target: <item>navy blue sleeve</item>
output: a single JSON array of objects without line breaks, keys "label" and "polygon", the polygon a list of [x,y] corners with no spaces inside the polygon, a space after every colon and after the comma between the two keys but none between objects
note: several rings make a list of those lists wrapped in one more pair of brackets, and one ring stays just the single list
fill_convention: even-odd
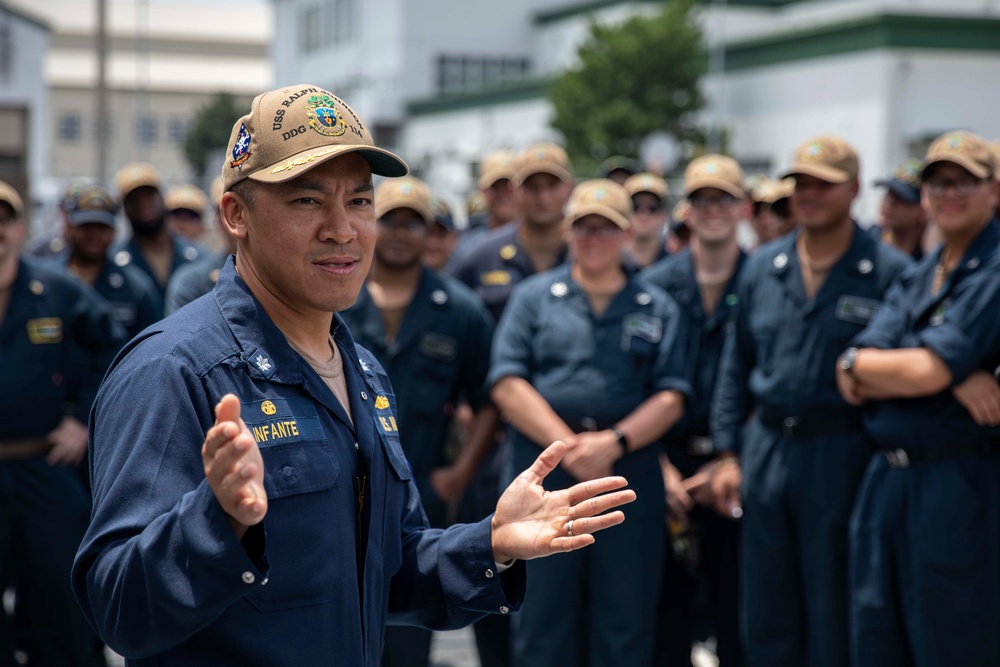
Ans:
[{"label": "navy blue sleeve", "polygon": [[657,392],[668,390],[679,391],[688,402],[693,399],[693,390],[688,372],[687,361],[690,352],[689,339],[689,327],[676,302],[664,293],[665,304],[662,335],[659,343],[654,372],[653,390]]},{"label": "navy blue sleeve", "polygon": [[909,317],[906,305],[909,301],[918,297],[908,293],[906,282],[897,281],[889,289],[874,315],[864,330],[853,339],[852,346],[863,348],[891,349],[897,347],[908,330],[909,324]]},{"label": "navy blue sleeve", "polygon": [[101,381],[119,349],[123,347],[128,340],[128,334],[113,318],[103,298],[90,288],[80,284],[72,309],[73,335],[73,344],[82,349],[83,353],[81,357],[87,360],[86,367],[80,375],[78,383],[70,389],[68,397],[72,404],[71,414],[82,423],[86,424]]},{"label": "navy blue sleeve", "polygon": [[749,376],[756,362],[755,346],[750,334],[748,312],[751,302],[752,279],[750,271],[743,271],[737,290],[737,303],[732,307],[721,357],[719,375],[714,394],[710,414],[710,428],[715,450],[740,452],[740,434],[752,407],[752,399],[749,388]]},{"label": "navy blue sleeve", "polygon": [[489,389],[487,378],[490,367],[490,355],[493,337],[493,324],[491,316],[476,296],[472,294],[473,306],[470,310],[465,344],[463,346],[463,358],[459,374],[460,390],[472,409],[476,411],[490,404]]},{"label": "navy blue sleeve", "polygon": [[[957,294],[942,311],[940,319],[934,319],[929,327],[916,333],[921,343],[944,361],[952,375],[952,386],[961,384],[975,371],[979,369],[986,358],[996,352],[1000,336],[1000,273],[986,267]],[[1000,268],[1000,263],[994,263],[993,268]]]},{"label": "navy blue sleeve", "polygon": [[93,504],[92,522],[79,549],[72,571],[73,590],[86,618],[113,650],[129,657],[151,656],[178,644],[216,619],[226,608],[264,583],[269,566],[263,554],[262,530],[247,532],[256,544],[252,557],[240,542],[206,480],[200,452],[206,431],[214,424],[213,408],[201,379],[175,355],[161,355],[144,363],[128,360],[112,372],[97,398],[90,425],[90,457]]},{"label": "navy blue sleeve", "polygon": [[491,387],[506,376],[516,376],[530,381],[533,373],[532,355],[534,331],[538,310],[541,304],[536,291],[531,289],[531,285],[534,281],[529,281],[519,284],[514,290],[501,318],[494,337],[492,349],[490,370],[486,384]]}]

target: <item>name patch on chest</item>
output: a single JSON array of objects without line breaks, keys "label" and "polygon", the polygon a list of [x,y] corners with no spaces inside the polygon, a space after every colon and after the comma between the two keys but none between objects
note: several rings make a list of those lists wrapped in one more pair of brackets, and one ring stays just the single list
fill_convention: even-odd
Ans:
[{"label": "name patch on chest", "polygon": [[63,333],[63,328],[61,319],[57,317],[32,319],[27,322],[27,330],[29,341],[33,344],[54,344],[62,341]]},{"label": "name patch on chest", "polygon": [[296,442],[323,440],[323,431],[315,407],[309,399],[301,398],[273,398],[255,402],[242,404],[241,415],[259,446],[275,445]]},{"label": "name patch on chest", "polygon": [[497,286],[508,285],[513,281],[510,272],[501,270],[495,270],[482,273],[480,276],[480,284],[483,286]]},{"label": "name patch on chest", "polygon": [[861,297],[844,295],[839,298],[834,316],[839,320],[861,324],[867,324],[877,311],[879,307],[880,303],[875,300]]},{"label": "name patch on chest", "polygon": [[651,343],[655,344],[660,342],[662,335],[663,324],[661,319],[641,313],[633,313],[625,316],[623,320],[623,336],[627,338],[634,337],[639,337]]},{"label": "name patch on chest", "polygon": [[452,361],[456,358],[457,345],[457,341],[451,337],[435,333],[426,333],[421,336],[418,345],[418,349],[424,356],[441,361]]}]

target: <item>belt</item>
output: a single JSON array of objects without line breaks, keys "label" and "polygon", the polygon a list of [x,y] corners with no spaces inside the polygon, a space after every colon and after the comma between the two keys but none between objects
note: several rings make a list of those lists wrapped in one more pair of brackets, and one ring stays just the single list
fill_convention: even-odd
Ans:
[{"label": "belt", "polygon": [[27,459],[47,454],[53,445],[46,437],[39,437],[14,440],[0,440],[0,461],[13,461]]},{"label": "belt", "polygon": [[985,441],[956,443],[940,447],[926,448],[909,448],[905,447],[891,448],[881,448],[881,453],[892,468],[905,469],[916,463],[928,463],[970,457],[976,457],[987,458],[1000,453],[1000,443]]},{"label": "belt", "polygon": [[792,440],[803,440],[826,435],[846,434],[862,431],[860,414],[853,412],[836,412],[830,415],[794,416],[775,413],[761,408],[758,412],[760,422],[766,427],[781,432],[785,438]]}]

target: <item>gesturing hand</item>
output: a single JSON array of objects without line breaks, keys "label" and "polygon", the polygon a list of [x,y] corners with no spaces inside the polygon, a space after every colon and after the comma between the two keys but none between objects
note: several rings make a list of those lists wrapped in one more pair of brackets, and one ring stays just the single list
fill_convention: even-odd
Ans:
[{"label": "gesturing hand", "polygon": [[547,475],[558,466],[566,452],[565,443],[557,441],[541,452],[530,468],[521,473],[504,492],[499,501],[492,522],[492,542],[495,561],[503,563],[515,558],[526,560],[581,548],[596,541],[592,533],[624,522],[624,513],[619,510],[602,514],[608,510],[634,501],[636,496],[633,490],[618,490],[627,485],[627,480],[621,477],[606,477],[581,483],[564,490],[546,491],[541,484]]},{"label": "gesturing hand", "polygon": [[234,394],[226,394],[216,407],[216,423],[208,432],[202,448],[203,463],[206,477],[213,492],[241,539],[249,526],[259,523],[265,516],[267,509],[267,499],[263,483],[264,467],[260,451],[251,433],[240,417],[240,402]]}]

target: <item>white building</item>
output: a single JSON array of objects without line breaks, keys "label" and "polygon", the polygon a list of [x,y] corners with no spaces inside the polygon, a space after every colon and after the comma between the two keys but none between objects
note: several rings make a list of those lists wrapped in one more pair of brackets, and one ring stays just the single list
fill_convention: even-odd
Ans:
[{"label": "white building", "polygon": [[44,135],[48,136],[44,172],[51,184],[81,176],[109,178],[123,164],[140,159],[155,163],[169,183],[185,182],[193,176],[182,149],[188,126],[197,109],[221,91],[236,94],[248,107],[251,97],[273,87],[273,71],[269,51],[272,28],[272,6],[263,0],[241,2],[237,0],[107,0],[108,57],[106,66],[110,141],[107,174],[97,174],[97,109],[96,0],[6,0],[7,4],[31,11],[52,25],[51,43],[44,60],[44,76],[37,81],[48,90],[48,113],[42,124]]},{"label": "white building", "polygon": [[[788,164],[797,145],[818,133],[836,133],[854,144],[861,153],[864,185],[858,214],[871,218],[879,197],[870,181],[889,173],[900,159],[920,155],[930,138],[947,129],[966,128],[991,138],[1000,137],[1000,32],[1000,0],[729,0],[724,12],[706,0],[700,14],[710,45],[725,44],[725,68],[721,80],[708,77],[704,86],[713,104],[703,114],[706,124],[719,120],[728,129],[729,151],[751,169],[775,174]],[[438,188],[458,195],[472,188],[475,162],[487,151],[501,147],[519,148],[533,141],[558,137],[549,125],[552,110],[546,98],[548,83],[575,60],[576,49],[586,35],[588,20],[616,21],[638,12],[655,11],[659,0],[594,0],[572,3],[376,0],[275,0],[277,26],[275,50],[278,81],[311,80],[341,92],[375,127],[379,142],[398,147],[406,159]],[[521,76],[473,78],[459,74],[449,79],[442,57],[468,55],[452,69],[466,74],[488,57],[527,61]],[[329,32],[344,11],[352,28],[341,35]]]},{"label": "white building", "polygon": [[12,7],[0,0],[0,179],[9,183],[19,191],[26,202],[30,200],[30,186],[40,181],[48,172],[48,151],[49,141],[47,116],[48,96],[42,75],[45,53],[48,45],[50,29],[47,23],[35,13]]}]

